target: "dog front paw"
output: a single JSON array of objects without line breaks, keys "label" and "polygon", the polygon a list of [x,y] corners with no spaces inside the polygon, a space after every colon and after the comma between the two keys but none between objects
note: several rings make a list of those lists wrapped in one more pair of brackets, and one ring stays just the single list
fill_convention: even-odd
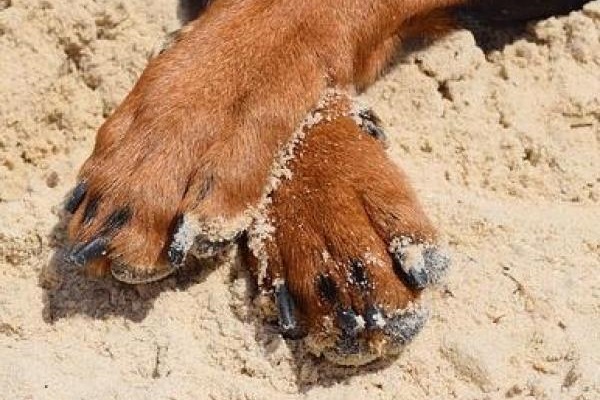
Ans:
[{"label": "dog front paw", "polygon": [[[316,62],[312,52],[299,48],[301,36],[294,42],[278,37],[263,41],[265,25],[277,22],[256,20],[256,40],[248,47],[234,27],[237,22],[226,9],[191,23],[181,32],[171,46],[152,60],[129,95],[99,130],[93,153],[81,169],[78,183],[65,206],[73,215],[68,231],[72,246],[68,259],[100,275],[110,271],[115,278],[128,283],[140,283],[160,279],[176,271],[190,253],[200,258],[212,257],[237,238],[250,222],[249,211],[259,203],[268,180],[273,159],[281,145],[287,142],[296,125],[317,100],[325,80],[324,66]],[[300,52],[289,52],[290,47]]]},{"label": "dog front paw", "polygon": [[333,362],[346,365],[363,364],[384,356],[398,353],[423,327],[428,313],[420,306],[419,297],[423,289],[439,280],[449,265],[449,258],[436,244],[436,232],[420,205],[404,174],[387,157],[379,139],[383,134],[373,134],[373,121],[364,121],[365,113],[355,111],[347,97],[337,94],[317,114],[321,114],[315,125],[305,128],[305,137],[288,166],[292,177],[272,193],[272,202],[266,209],[261,221],[249,233],[249,262],[258,280],[262,293],[272,298],[278,315],[280,330],[285,337],[297,339],[306,336],[306,342],[315,354],[322,354]]}]

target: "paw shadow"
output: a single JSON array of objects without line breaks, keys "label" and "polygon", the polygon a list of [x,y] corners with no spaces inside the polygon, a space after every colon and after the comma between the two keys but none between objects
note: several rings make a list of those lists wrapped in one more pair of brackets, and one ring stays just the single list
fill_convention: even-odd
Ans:
[{"label": "paw shadow", "polygon": [[481,19],[478,15],[466,10],[461,10],[457,12],[458,23],[465,29],[469,30],[474,36],[476,44],[484,53],[488,54],[494,51],[501,51],[507,46],[521,39],[533,41],[533,37],[529,29],[531,21],[521,21],[506,23],[499,23],[491,24]]},{"label": "paw shadow", "polygon": [[[522,20],[493,21],[484,16],[477,10],[473,10],[468,7],[460,7],[454,11],[453,15],[457,28],[465,29],[471,32],[475,40],[476,46],[480,48],[487,56],[496,51],[503,51],[505,47],[510,45],[519,40],[525,40],[535,43],[537,40],[532,32],[532,25],[552,15],[550,9],[546,14],[529,19]],[[435,40],[430,37],[412,37],[405,40],[401,49],[395,58],[393,64],[406,60],[411,53],[424,50]]]},{"label": "paw shadow", "polygon": [[43,266],[38,278],[38,283],[43,289],[43,307],[42,316],[45,322],[52,323],[64,318],[69,318],[78,315],[83,315],[96,319],[103,319],[113,316],[120,316],[135,322],[141,322],[153,307],[154,301],[162,292],[169,291],[184,290],[192,286],[203,282],[214,269],[209,265],[193,261],[189,263],[176,274],[164,280],[148,284],[130,285],[118,281],[109,276],[104,278],[95,278],[88,276],[83,269],[65,261],[65,256],[68,245],[66,233],[66,226],[70,217],[64,211],[49,235],[50,246],[55,249],[49,262]]},{"label": "paw shadow", "polygon": [[507,45],[521,39],[525,39],[532,42],[536,41],[531,31],[531,23],[554,16],[566,15],[571,11],[581,9],[588,0],[536,0],[525,2],[514,0],[502,0],[492,4],[473,4],[455,9],[455,15],[459,24],[473,33],[477,44],[486,54],[496,50],[501,50]]},{"label": "paw shadow", "polygon": [[[50,246],[55,249],[49,262],[41,268],[38,278],[38,284],[43,288],[43,302],[42,317],[46,323],[52,324],[62,319],[67,319],[82,315],[90,318],[102,320],[113,317],[122,317],[133,322],[142,322],[152,309],[155,301],[163,292],[185,290],[197,284],[202,284],[215,269],[218,263],[203,263],[193,260],[173,276],[157,282],[139,285],[131,285],[120,282],[110,276],[103,278],[94,278],[87,275],[83,269],[67,262],[65,256],[68,246],[66,227],[71,216],[63,212],[49,235]],[[346,381],[357,375],[367,375],[387,367],[393,363],[394,359],[379,361],[362,367],[350,367],[338,366],[321,357],[314,356],[301,341],[283,340],[280,334],[277,322],[267,320],[254,301],[258,292],[256,283],[239,258],[230,272],[230,280],[243,279],[246,293],[240,305],[247,311],[241,313],[233,311],[234,316],[243,322],[253,326],[255,340],[264,351],[265,357],[271,360],[271,355],[279,351],[281,346],[286,346],[291,354],[290,362],[297,388],[302,393],[308,392],[314,387],[330,387]]]}]

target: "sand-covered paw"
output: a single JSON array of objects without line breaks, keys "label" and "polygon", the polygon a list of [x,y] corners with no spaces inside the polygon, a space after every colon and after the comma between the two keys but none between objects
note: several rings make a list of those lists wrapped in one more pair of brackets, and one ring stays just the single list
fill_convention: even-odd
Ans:
[{"label": "sand-covered paw", "polygon": [[[69,227],[72,244],[66,260],[81,267],[86,267],[96,275],[102,275],[110,272],[115,279],[131,284],[152,282],[170,275],[183,266],[189,254],[201,259],[217,257],[235,241],[248,223],[248,217],[242,217],[237,219],[215,218],[210,222],[204,222],[190,211],[181,215],[182,206],[176,194],[165,192],[157,188],[151,177],[142,181],[134,176],[115,175],[111,186],[103,188],[102,180],[91,172],[75,188],[65,202],[65,209],[73,214]],[[171,187],[176,192],[177,188]]]},{"label": "sand-covered paw", "polygon": [[[295,70],[282,60],[288,53],[254,52],[231,38],[214,34],[214,29],[222,29],[221,20],[190,23],[175,36],[166,50],[152,58],[134,88],[99,129],[93,151],[81,169],[78,183],[66,202],[65,208],[73,214],[68,229],[72,250],[68,258],[75,264],[90,266],[99,275],[110,272],[115,278],[128,283],[140,283],[161,279],[178,270],[191,253],[199,258],[215,257],[249,225],[248,210],[256,207],[263,196],[271,165],[280,144],[288,138],[309,107],[317,100],[323,74],[313,63],[297,65],[302,71]],[[263,73],[267,60],[275,78],[262,85]],[[253,56],[228,57],[249,50]],[[270,54],[269,58],[255,54]]]},{"label": "sand-covered paw", "polygon": [[435,230],[423,211],[405,176],[387,157],[383,148],[380,134],[374,134],[364,127],[363,118],[358,118],[346,95],[339,94],[323,108],[315,111],[314,123],[303,127],[304,137],[287,164],[288,176],[271,195],[263,215],[256,219],[249,232],[249,262],[258,282],[263,298],[271,298],[282,335],[289,338],[304,338],[311,351],[339,364],[358,365],[383,357],[397,354],[425,325],[427,313],[420,303],[420,295],[423,288],[438,281],[448,266],[449,258],[437,248]]}]

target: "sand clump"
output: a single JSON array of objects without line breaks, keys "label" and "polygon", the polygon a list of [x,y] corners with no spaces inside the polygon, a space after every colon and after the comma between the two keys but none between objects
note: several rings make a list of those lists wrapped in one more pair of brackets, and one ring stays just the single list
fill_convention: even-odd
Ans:
[{"label": "sand clump", "polygon": [[61,201],[74,183],[76,171],[92,147],[95,130],[134,84],[155,44],[178,26],[174,1],[0,0],[0,270],[0,390],[4,399],[168,399],[300,399],[388,399],[399,398],[424,399],[595,399],[600,397],[600,57],[600,1],[590,2],[583,11],[536,23],[495,51],[483,52],[470,32],[461,30],[423,49],[412,52],[360,98],[382,118],[389,138],[391,155],[404,167],[432,218],[444,233],[453,254],[453,268],[441,288],[430,296],[431,321],[398,360],[357,369],[339,368],[308,355],[302,346],[285,342],[257,316],[252,301],[253,287],[237,261],[187,272],[162,282],[135,288],[103,280],[90,280],[59,262],[65,232],[59,222]]}]

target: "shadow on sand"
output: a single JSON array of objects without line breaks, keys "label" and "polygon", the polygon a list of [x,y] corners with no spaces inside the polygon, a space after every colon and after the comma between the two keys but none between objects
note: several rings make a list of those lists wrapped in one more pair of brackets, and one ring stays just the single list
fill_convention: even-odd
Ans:
[{"label": "shadow on sand", "polygon": [[[183,291],[195,285],[202,284],[219,265],[214,263],[207,265],[192,261],[175,275],[158,282],[140,285],[130,285],[119,282],[111,277],[99,278],[91,278],[80,268],[65,262],[65,255],[67,247],[66,228],[69,216],[63,213],[59,222],[49,234],[50,244],[55,250],[49,262],[43,266],[39,276],[39,284],[44,289],[42,317],[46,323],[53,324],[60,320],[82,315],[95,319],[102,320],[114,317],[121,317],[135,323],[142,322],[152,309],[155,301],[161,293],[168,291]],[[376,362],[364,367],[348,367],[336,366],[324,359],[313,356],[300,341],[284,341],[294,357],[292,361],[296,384],[299,391],[306,392],[315,386],[327,387],[341,383],[355,376],[373,373],[392,364],[393,359]],[[266,355],[276,350],[273,343],[281,343],[276,322],[265,320],[250,297],[245,299],[246,305],[251,311],[242,317],[236,317],[253,326],[255,339],[264,350]],[[245,283],[247,293],[257,293],[256,284],[248,272],[241,264],[238,257],[231,270],[231,281],[242,279]]]}]

